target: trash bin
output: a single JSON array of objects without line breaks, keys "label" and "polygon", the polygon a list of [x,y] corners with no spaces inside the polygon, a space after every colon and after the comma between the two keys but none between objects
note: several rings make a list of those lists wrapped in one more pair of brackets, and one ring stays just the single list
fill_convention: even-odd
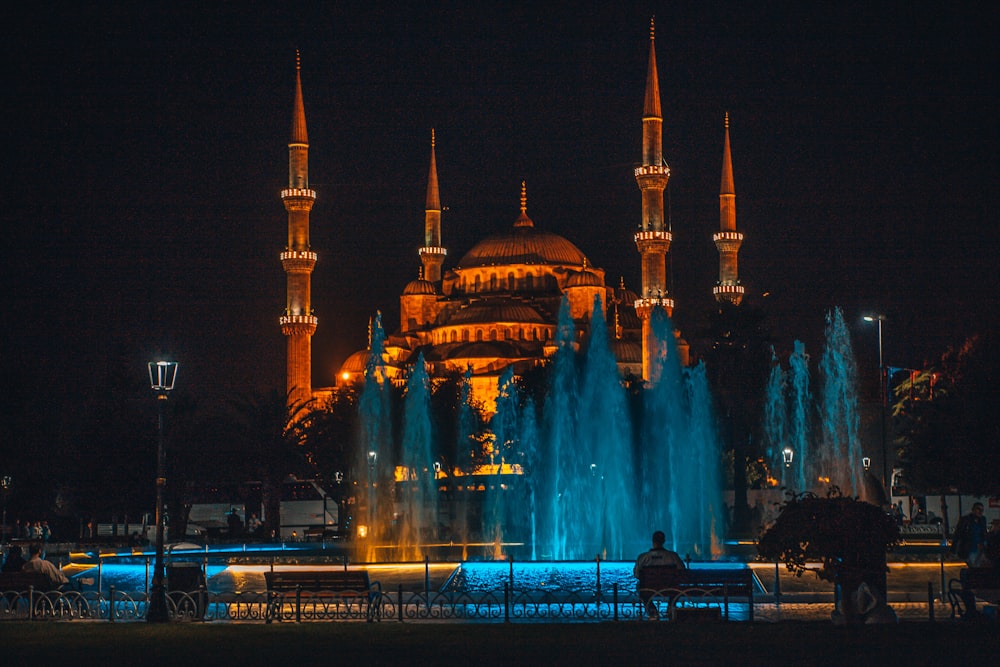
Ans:
[{"label": "trash bin", "polygon": [[169,597],[176,609],[177,618],[203,619],[206,611],[207,603],[206,580],[200,564],[193,562],[178,562],[168,564],[166,568],[167,589]]}]

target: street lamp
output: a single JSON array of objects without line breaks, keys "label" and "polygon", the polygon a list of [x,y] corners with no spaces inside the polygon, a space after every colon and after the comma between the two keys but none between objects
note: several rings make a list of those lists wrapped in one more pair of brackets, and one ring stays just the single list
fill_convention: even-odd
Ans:
[{"label": "street lamp", "polygon": [[150,384],[157,397],[158,415],[157,465],[156,488],[156,547],[153,580],[146,617],[147,622],[169,622],[164,582],[164,490],[166,482],[165,472],[164,425],[164,406],[170,392],[174,387],[178,366],[178,362],[159,361],[148,363]]},{"label": "street lamp", "polygon": [[3,504],[2,521],[0,525],[0,543],[6,542],[6,509],[8,495],[12,486],[12,480],[11,476],[5,475],[0,478],[0,493],[2,493]]},{"label": "street lamp", "polygon": [[786,468],[790,467],[793,461],[794,453],[791,448],[786,446],[783,450],[782,455],[784,464]]},{"label": "street lamp", "polygon": [[877,322],[878,330],[879,369],[880,385],[880,412],[881,434],[882,466],[882,484],[887,493],[891,498],[891,490],[888,483],[888,473],[886,431],[887,387],[887,381],[883,357],[883,336],[882,331],[885,315],[878,314],[871,316],[864,316],[863,320],[870,323]]}]

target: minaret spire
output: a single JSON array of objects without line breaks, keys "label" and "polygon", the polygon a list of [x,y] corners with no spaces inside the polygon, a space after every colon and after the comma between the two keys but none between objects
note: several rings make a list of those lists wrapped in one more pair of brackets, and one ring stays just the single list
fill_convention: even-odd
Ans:
[{"label": "minaret spire", "polygon": [[672,316],[674,301],[669,296],[666,265],[666,257],[670,250],[672,235],[666,224],[664,212],[664,194],[671,172],[662,156],[662,117],[655,51],[655,22],[651,18],[648,66],[642,122],[642,164],[634,169],[634,174],[641,192],[642,204],[641,230],[633,236],[641,257],[642,283],[640,298],[635,301],[636,311],[642,322],[643,352],[643,380],[656,380],[651,377],[652,362],[661,351],[652,334],[649,318],[654,308],[663,308],[668,316]]},{"label": "minaret spire", "polygon": [[436,162],[436,138],[434,129],[431,128],[431,146],[429,171],[425,210],[425,245],[418,250],[423,267],[423,278],[435,284],[441,282],[441,267],[447,252],[441,241],[441,226],[442,208],[440,200]]},{"label": "minaret spire", "polygon": [[724,121],[725,128],[723,158],[720,192],[720,231],[712,236],[720,256],[719,273],[719,281],[713,289],[713,294],[718,302],[727,301],[736,305],[740,305],[745,291],[738,278],[738,253],[743,240],[743,234],[736,231],[736,202],[730,143],[729,118],[727,111]]},{"label": "minaret spire", "polygon": [[299,53],[296,51],[296,79],[289,153],[289,187],[281,191],[281,198],[288,215],[288,233],[286,246],[280,257],[287,283],[285,312],[278,321],[287,340],[286,389],[290,405],[300,405],[312,399],[311,376],[311,338],[319,324],[311,306],[311,274],[317,260],[317,254],[311,250],[309,239],[309,218],[316,196],[316,191],[309,189],[308,172],[308,140],[301,84],[301,63]]}]

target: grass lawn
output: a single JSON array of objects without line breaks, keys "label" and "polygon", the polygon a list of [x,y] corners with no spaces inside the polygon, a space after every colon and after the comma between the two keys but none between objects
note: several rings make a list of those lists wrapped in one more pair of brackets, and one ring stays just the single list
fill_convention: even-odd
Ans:
[{"label": "grass lawn", "polygon": [[668,624],[635,622],[562,624],[377,623],[237,624],[177,624],[154,627],[141,623],[71,622],[0,622],[0,653],[7,665],[46,664],[160,665],[272,665],[284,667],[319,664],[452,665],[468,666],[541,664],[602,665],[635,664],[820,665],[867,665],[902,666],[957,664],[955,659],[966,655],[977,663],[993,664],[1000,652],[1000,626],[995,624],[905,623],[894,626],[835,627],[826,622]]}]

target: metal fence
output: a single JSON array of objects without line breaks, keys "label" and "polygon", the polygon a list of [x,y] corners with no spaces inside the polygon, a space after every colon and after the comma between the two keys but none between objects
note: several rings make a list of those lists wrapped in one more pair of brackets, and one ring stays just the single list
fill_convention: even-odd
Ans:
[{"label": "metal fence", "polygon": [[[402,587],[371,599],[366,595],[329,597],[302,591],[298,595],[279,598],[264,592],[213,593],[202,588],[191,593],[172,591],[167,595],[168,613],[172,621],[201,622],[246,622],[375,621],[398,622],[421,621],[506,622],[584,622],[635,621],[644,617],[643,605],[635,591],[621,591],[616,583],[609,591],[584,591],[518,590],[505,584],[503,589],[459,592],[404,591]],[[145,592],[119,591],[112,587],[105,591],[0,591],[0,621],[90,620],[112,622],[144,621],[149,599]],[[655,602],[663,618],[683,618],[688,612],[694,617],[747,621],[755,618],[766,622],[807,618],[814,620],[828,619],[833,604],[801,605],[731,599],[718,589],[661,590]],[[928,601],[893,606],[902,620],[946,619],[946,607],[929,596]]]}]

